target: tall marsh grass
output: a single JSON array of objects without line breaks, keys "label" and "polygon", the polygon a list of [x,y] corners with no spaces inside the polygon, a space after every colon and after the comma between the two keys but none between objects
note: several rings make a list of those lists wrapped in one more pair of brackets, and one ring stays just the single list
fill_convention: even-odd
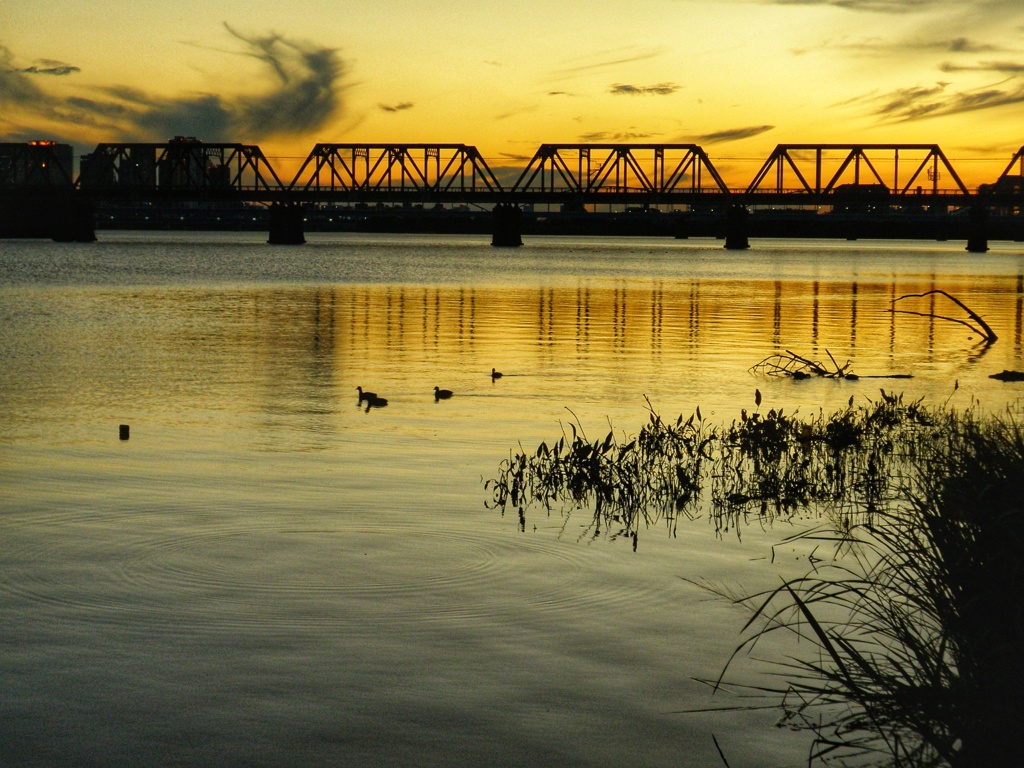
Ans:
[{"label": "tall marsh grass", "polygon": [[511,455],[488,485],[495,507],[515,507],[523,521],[528,509],[540,507],[547,514],[586,510],[593,515],[589,534],[631,538],[635,549],[640,528],[665,521],[674,532],[678,517],[706,514],[721,531],[746,522],[787,519],[799,512],[818,514],[818,524],[791,537],[831,545],[836,557],[766,593],[737,596],[718,591],[751,611],[739,643],[718,680],[709,681],[717,690],[729,683],[736,664],[769,636],[780,634],[799,639],[792,656],[771,661],[770,683],[747,684],[747,693],[780,708],[780,723],[813,734],[809,764],[982,767],[1016,765],[1020,759],[1016,735],[1024,705],[1024,431],[1019,407],[984,417],[974,408],[930,407],[883,391],[877,401],[804,418],[774,410],[746,412],[728,426],[709,425],[699,414],[666,422],[653,411],[638,436],[589,440],[578,423],[571,424],[554,445]]}]

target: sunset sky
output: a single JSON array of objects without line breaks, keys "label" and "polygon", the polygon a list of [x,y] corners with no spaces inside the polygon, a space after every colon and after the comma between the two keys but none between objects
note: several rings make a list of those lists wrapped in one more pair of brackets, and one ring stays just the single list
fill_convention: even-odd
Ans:
[{"label": "sunset sky", "polygon": [[307,155],[316,142],[437,142],[474,144],[492,167],[523,165],[541,143],[607,142],[700,143],[730,182],[746,183],[777,143],[938,143],[969,185],[996,178],[1024,142],[1024,2],[1020,0],[530,0],[424,2],[420,0],[212,0],[172,3],[161,0],[34,0],[0,5],[0,142],[47,138],[73,143],[80,154],[109,141],[164,141],[175,135],[260,145],[276,166]]}]

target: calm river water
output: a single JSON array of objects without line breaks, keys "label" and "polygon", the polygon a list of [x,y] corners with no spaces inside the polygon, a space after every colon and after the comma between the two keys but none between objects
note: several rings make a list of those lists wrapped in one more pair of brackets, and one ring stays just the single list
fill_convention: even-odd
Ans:
[{"label": "calm river water", "polygon": [[[910,397],[998,408],[1024,394],[1024,385],[991,381],[989,374],[1022,367],[1023,244],[994,243],[988,255],[966,254],[961,243],[754,241],[751,251],[728,252],[716,241],[531,238],[521,250],[493,250],[485,238],[313,235],[302,248],[271,247],[259,234],[101,233],[98,244],[0,243],[0,766],[616,766],[719,766],[712,733],[734,766],[793,766],[806,762],[806,737],[775,728],[772,713],[679,713],[743,703],[694,681],[719,674],[747,616],[685,581],[702,579],[751,592],[808,567],[801,552],[770,549],[793,531],[788,525],[717,535],[706,519],[642,531],[638,547],[591,534],[588,515],[527,511],[526,524],[487,507],[484,485],[511,451],[555,438],[576,417],[594,438],[614,428],[633,435],[647,418],[645,395],[662,415],[690,414],[699,405],[705,418],[728,423],[762,391],[764,405],[813,412],[896,388]],[[935,288],[951,292],[986,318],[1000,340],[984,353],[963,325],[888,311],[892,298]],[[851,360],[860,381],[764,380],[748,370],[766,356],[785,349],[818,359]],[[390,403],[368,412],[357,404],[356,386],[376,391]],[[961,316],[943,300],[921,299],[906,309]],[[434,402],[434,386],[455,390],[451,401]],[[894,382],[866,376],[913,373]]]}]

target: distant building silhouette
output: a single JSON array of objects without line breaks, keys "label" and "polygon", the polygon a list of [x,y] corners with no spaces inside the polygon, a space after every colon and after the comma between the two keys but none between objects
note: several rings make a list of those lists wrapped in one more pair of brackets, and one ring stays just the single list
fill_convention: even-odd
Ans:
[{"label": "distant building silhouette", "polygon": [[47,187],[72,187],[74,182],[74,154],[72,145],[46,140],[38,140],[24,143],[0,143],[0,187],[14,186]]}]

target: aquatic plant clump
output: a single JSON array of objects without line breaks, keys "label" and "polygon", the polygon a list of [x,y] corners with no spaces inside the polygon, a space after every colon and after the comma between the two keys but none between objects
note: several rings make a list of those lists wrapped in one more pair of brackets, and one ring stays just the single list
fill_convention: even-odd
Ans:
[{"label": "aquatic plant clump", "polygon": [[[1014,764],[1019,758],[1014,736],[1024,703],[1024,502],[1024,430],[1019,407],[998,417],[923,405],[883,391],[880,400],[809,418],[775,411],[746,413],[727,427],[714,427],[695,416],[666,423],[653,413],[638,437],[620,445],[611,434],[604,442],[587,443],[574,427],[571,438],[535,454],[513,456],[497,480],[488,481],[497,506],[517,505],[521,521],[528,505],[593,507],[593,535],[614,524],[613,536],[630,534],[636,547],[636,525],[680,513],[696,515],[702,494],[717,526],[784,517],[801,508],[817,512],[820,523],[787,539],[832,544],[836,557],[766,593],[737,596],[712,584],[699,585],[751,610],[742,639],[717,680],[705,681],[718,692],[727,684],[780,709],[780,725],[810,732],[813,737],[808,764],[977,767]],[[769,635],[793,639],[792,654],[770,662],[768,683],[733,680],[736,665],[749,658]]]},{"label": "aquatic plant clump", "polygon": [[500,476],[484,483],[493,493],[493,505],[504,510],[510,506],[518,510],[522,521],[527,505],[538,504],[550,512],[554,507],[593,508],[595,533],[616,525],[614,536],[627,535],[635,540],[640,516],[648,523],[658,519],[674,522],[677,513],[689,513],[699,499],[705,476],[705,463],[711,456],[711,447],[717,439],[718,432],[705,424],[698,411],[684,422],[681,416],[674,422],[665,422],[650,408],[650,420],[635,438],[619,441],[613,429],[601,440],[589,441],[582,427],[572,422],[552,447],[542,442],[535,451],[515,453],[500,466]]},{"label": "aquatic plant clump", "polygon": [[[813,505],[837,506],[871,512],[892,495],[891,483],[898,478],[903,456],[928,434],[929,411],[918,402],[904,403],[902,396],[882,391],[880,401],[855,406],[852,399],[845,410],[806,418],[780,410],[741,412],[740,418],[725,427],[709,424],[698,409],[686,419],[662,420],[648,401],[649,420],[635,437],[617,437],[613,429],[601,440],[589,441],[582,426],[572,422],[552,446],[543,441],[535,451],[520,450],[501,463],[498,475],[484,484],[492,494],[491,504],[505,512],[511,506],[523,519],[528,508],[538,505],[548,513],[587,509],[594,515],[589,531],[636,538],[639,526],[664,520],[673,531],[678,515],[694,518],[706,507],[714,524],[723,530],[743,520],[784,518]],[[760,407],[760,392],[754,398]]]}]

